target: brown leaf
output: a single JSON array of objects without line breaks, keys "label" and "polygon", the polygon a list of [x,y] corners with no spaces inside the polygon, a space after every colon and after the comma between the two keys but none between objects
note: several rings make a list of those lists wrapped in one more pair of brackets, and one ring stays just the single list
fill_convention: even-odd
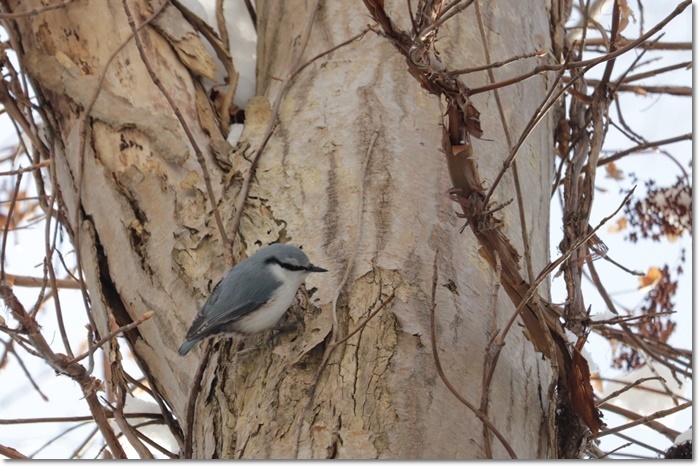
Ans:
[{"label": "brown leaf", "polygon": [[619,181],[623,179],[624,173],[622,170],[618,169],[614,163],[615,162],[611,162],[605,165],[606,174],[606,178],[611,178]]},{"label": "brown leaf", "polygon": [[662,272],[658,268],[654,267],[650,267],[646,275],[638,278],[639,284],[640,284],[638,288],[640,290],[647,288],[653,288],[662,278]]},{"label": "brown leaf", "polygon": [[602,419],[602,414],[595,405],[593,391],[590,380],[590,372],[587,360],[582,355],[578,349],[572,348],[572,357],[571,370],[569,374],[569,380],[570,398],[574,411],[586,424],[594,435],[598,433],[603,424]]},{"label": "brown leaf", "polygon": [[473,136],[477,138],[481,138],[483,134],[480,122],[480,112],[470,103],[466,105],[465,116],[467,131]]},{"label": "brown leaf", "polygon": [[630,17],[634,23],[636,23],[636,19],[632,10],[629,8],[627,0],[619,0],[620,20],[618,31],[618,34],[625,30],[629,23]]},{"label": "brown leaf", "polygon": [[626,217],[621,217],[612,225],[608,228],[608,232],[613,233],[621,231],[627,228],[627,224],[628,222]]}]

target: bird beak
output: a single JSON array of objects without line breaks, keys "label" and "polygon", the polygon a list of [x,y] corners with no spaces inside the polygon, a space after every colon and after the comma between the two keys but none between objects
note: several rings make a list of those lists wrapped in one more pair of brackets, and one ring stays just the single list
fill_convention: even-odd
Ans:
[{"label": "bird beak", "polygon": [[314,265],[313,264],[309,264],[306,269],[309,272],[327,272],[327,269],[322,268]]}]

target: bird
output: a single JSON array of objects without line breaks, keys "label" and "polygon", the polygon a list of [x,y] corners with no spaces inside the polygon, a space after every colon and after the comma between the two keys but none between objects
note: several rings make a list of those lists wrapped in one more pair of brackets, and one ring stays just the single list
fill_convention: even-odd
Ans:
[{"label": "bird", "polygon": [[200,341],[211,336],[224,333],[242,336],[249,336],[273,328],[290,306],[298,289],[311,272],[327,272],[326,269],[311,264],[306,254],[300,249],[292,245],[276,243],[262,248],[249,257],[228,270],[195,317],[178,352],[183,357]]}]

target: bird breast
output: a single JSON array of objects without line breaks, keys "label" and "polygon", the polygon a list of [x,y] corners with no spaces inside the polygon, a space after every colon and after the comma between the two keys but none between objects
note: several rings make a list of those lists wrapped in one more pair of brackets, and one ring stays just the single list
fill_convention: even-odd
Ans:
[{"label": "bird breast", "polygon": [[296,281],[288,281],[278,288],[269,301],[259,308],[236,321],[235,326],[235,330],[246,334],[255,334],[274,327],[290,306],[301,283]]}]

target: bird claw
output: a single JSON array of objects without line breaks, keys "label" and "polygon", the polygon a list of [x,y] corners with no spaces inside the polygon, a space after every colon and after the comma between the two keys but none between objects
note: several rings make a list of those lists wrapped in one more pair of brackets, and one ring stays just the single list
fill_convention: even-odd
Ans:
[{"label": "bird claw", "polygon": [[286,322],[272,329],[273,332],[270,333],[267,338],[266,341],[268,348],[272,349],[278,345],[281,336],[297,329],[303,322],[296,320],[294,321]]}]

